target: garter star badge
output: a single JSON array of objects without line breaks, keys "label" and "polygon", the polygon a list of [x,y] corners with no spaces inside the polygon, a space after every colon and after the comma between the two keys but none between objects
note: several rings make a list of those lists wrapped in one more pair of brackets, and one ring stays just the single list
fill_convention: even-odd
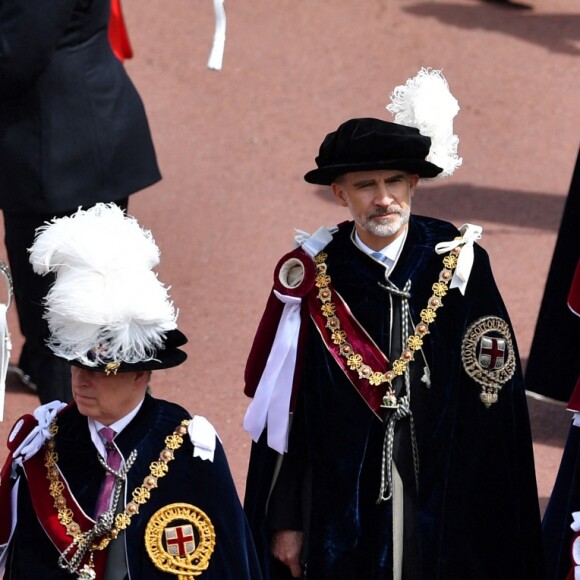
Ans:
[{"label": "garter star badge", "polygon": [[483,387],[479,398],[488,408],[497,401],[501,387],[512,377],[515,371],[515,356],[510,329],[507,323],[499,317],[487,316],[479,319],[468,327],[463,338],[461,355],[464,369],[467,374]]},{"label": "garter star badge", "polygon": [[181,503],[167,505],[155,513],[148,522],[145,532],[145,544],[147,552],[157,569],[177,576],[179,580],[183,580],[201,575],[208,567],[210,558],[213,552],[215,544],[215,533],[214,528],[208,516],[200,509],[192,505]]}]

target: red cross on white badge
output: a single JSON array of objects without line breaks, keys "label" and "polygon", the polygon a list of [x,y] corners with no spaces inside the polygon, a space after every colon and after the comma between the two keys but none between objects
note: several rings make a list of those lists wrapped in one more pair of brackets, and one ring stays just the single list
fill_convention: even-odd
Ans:
[{"label": "red cross on white badge", "polygon": [[506,343],[503,339],[492,337],[484,337],[481,338],[479,357],[479,361],[482,367],[491,370],[500,368],[505,364],[506,348]]},{"label": "red cross on white badge", "polygon": [[195,540],[192,525],[187,524],[179,526],[167,528],[165,530],[165,538],[167,546],[167,550],[169,554],[174,556],[185,557],[195,551]]}]

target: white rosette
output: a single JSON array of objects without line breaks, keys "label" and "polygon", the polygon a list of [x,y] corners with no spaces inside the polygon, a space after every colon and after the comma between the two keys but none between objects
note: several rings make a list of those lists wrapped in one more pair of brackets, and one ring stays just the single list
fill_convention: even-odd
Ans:
[{"label": "white rosette", "polygon": [[296,229],[297,235],[295,241],[299,249],[285,255],[278,264],[275,271],[273,293],[284,306],[272,346],[253,399],[244,415],[243,426],[256,442],[267,425],[268,429],[267,440],[269,446],[280,453],[287,452],[289,421],[289,411],[297,357],[298,342],[301,324],[301,307],[302,299],[312,288],[316,272],[312,258],[332,240],[332,233],[336,228],[321,228],[311,235]]}]

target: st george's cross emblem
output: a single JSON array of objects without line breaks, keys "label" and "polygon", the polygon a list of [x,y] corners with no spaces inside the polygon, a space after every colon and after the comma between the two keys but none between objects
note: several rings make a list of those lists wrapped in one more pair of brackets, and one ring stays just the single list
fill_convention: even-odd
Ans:
[{"label": "st george's cross emblem", "polygon": [[499,369],[504,366],[504,362],[507,354],[506,340],[502,338],[490,337],[483,336],[480,341],[479,348],[479,361],[482,367],[489,370]]},{"label": "st george's cross emblem", "polygon": [[167,549],[168,553],[173,556],[185,557],[195,551],[195,539],[192,524],[187,524],[173,527],[169,527],[164,530]]},{"label": "st george's cross emblem", "polygon": [[471,324],[466,330],[462,342],[461,356],[464,369],[468,376],[477,382],[481,386],[480,400],[488,408],[497,401],[502,386],[510,380],[514,374],[516,367],[515,351],[509,326],[505,320],[495,316],[484,316]]},{"label": "st george's cross emblem", "polygon": [[165,506],[154,513],[147,524],[145,532],[145,546],[148,554],[157,569],[169,574],[177,575],[178,580],[185,580],[202,575],[209,565],[211,556],[215,548],[216,538],[214,527],[208,516],[198,507],[184,503],[176,503]]}]

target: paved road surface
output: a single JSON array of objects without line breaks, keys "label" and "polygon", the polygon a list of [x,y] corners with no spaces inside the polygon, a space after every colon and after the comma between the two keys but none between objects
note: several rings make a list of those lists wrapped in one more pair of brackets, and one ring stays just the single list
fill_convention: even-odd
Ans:
[{"label": "paved road surface", "polygon": [[[414,211],[446,218],[459,225],[468,221],[484,225],[483,244],[490,253],[497,280],[511,314],[523,358],[527,355],[579,143],[580,7],[576,0],[535,0],[532,10],[512,10],[474,0],[423,1],[403,0],[253,0],[226,2],[228,24],[224,66],[220,73],[206,68],[213,32],[212,0],[124,0],[125,13],[136,57],[126,65],[147,106],[164,181],[131,199],[131,212],[152,231],[163,252],[159,278],[173,286],[172,295],[180,311],[180,325],[189,337],[187,364],[154,375],[154,394],[177,400],[194,412],[205,415],[217,426],[227,449],[238,488],[242,494],[249,442],[240,425],[247,402],[242,394],[242,375],[245,359],[270,286],[271,272],[279,256],[290,247],[294,226],[311,231],[344,219],[343,211],[332,203],[328,191],[304,184],[301,176],[311,168],[321,138],[349,116],[391,117],[384,109],[391,90],[424,66],[442,68],[462,108],[456,122],[464,164],[447,183],[426,184],[415,198]],[[541,502],[543,506],[552,488],[569,419],[562,406],[530,400]],[[17,417],[34,406],[37,400],[10,379],[1,441]],[[13,307],[9,312],[15,352],[20,343]]]}]

